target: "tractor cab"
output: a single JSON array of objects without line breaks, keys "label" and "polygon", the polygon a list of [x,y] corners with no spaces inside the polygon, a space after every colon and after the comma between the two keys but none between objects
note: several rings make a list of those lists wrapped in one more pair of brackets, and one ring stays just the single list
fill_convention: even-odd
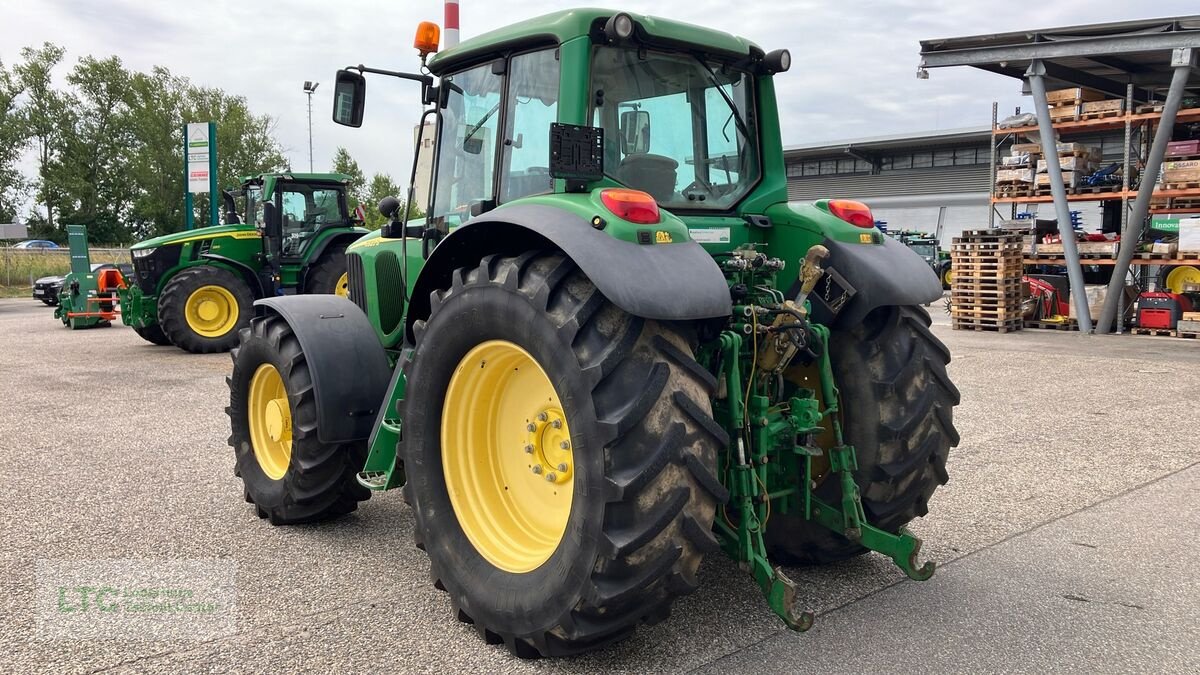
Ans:
[{"label": "tractor cab", "polygon": [[[330,229],[351,227],[356,224],[349,211],[346,195],[346,184],[350,177],[340,174],[265,174],[243,180],[240,192],[245,196],[244,220],[263,232],[270,232],[266,220],[272,211],[278,219],[278,242],[265,242],[269,248],[277,243],[280,264],[295,263],[303,259],[318,234]],[[233,217],[240,218],[235,211]]]}]

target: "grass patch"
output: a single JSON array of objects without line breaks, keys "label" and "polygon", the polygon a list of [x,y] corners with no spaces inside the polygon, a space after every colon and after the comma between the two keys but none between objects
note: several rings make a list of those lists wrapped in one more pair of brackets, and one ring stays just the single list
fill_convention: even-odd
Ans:
[{"label": "grass patch", "polygon": [[[70,271],[70,263],[69,252],[66,248],[47,251],[4,248],[0,250],[0,297],[17,297],[29,294],[34,280],[41,277],[55,275],[64,275]],[[106,249],[93,249],[89,251],[91,263],[127,263],[131,260],[129,250],[124,248]]]}]

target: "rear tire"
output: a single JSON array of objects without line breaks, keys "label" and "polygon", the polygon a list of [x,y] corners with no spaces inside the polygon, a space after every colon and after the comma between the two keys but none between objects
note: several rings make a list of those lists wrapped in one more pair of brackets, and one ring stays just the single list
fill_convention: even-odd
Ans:
[{"label": "rear tire", "polygon": [[170,339],[164,332],[160,324],[155,323],[151,325],[140,327],[134,326],[133,331],[141,338],[155,345],[164,346],[172,345]]},{"label": "rear tire", "polygon": [[[408,480],[404,493],[414,509],[416,546],[428,552],[435,586],[448,592],[455,614],[490,644],[502,643],[517,657],[572,655],[600,647],[630,635],[638,623],[666,619],[673,600],[698,588],[696,573],[703,554],[719,548],[711,529],[717,503],[728,497],[715,475],[718,452],[728,439],[712,418],[709,399],[716,381],[696,363],[684,328],[631,316],[608,302],[576,265],[561,254],[532,252],[516,257],[487,256],[476,268],[455,270],[450,288],[432,293],[430,318],[415,324],[416,348],[412,358],[402,364],[412,396],[403,401],[404,437],[400,447]],[[535,545],[547,546],[543,563],[526,571],[510,571],[492,563],[487,544],[478,549],[466,532],[481,532],[471,519],[477,512],[457,513],[447,485],[469,468],[442,461],[458,441],[442,435],[443,413],[452,414],[452,376],[476,367],[467,352],[494,341],[507,341],[527,352],[553,386],[569,430],[573,461],[570,505],[562,534]],[[528,503],[526,498],[489,487],[501,504]],[[512,452],[525,457],[520,444],[487,448],[489,453]],[[495,397],[497,409],[522,398]],[[522,412],[517,421],[543,418]],[[525,482],[512,480],[514,491]]]},{"label": "rear tire", "polygon": [[322,254],[321,258],[309,269],[306,279],[305,292],[311,294],[335,294],[344,297],[348,297],[348,263],[343,245]]},{"label": "rear tire", "polygon": [[[833,333],[830,342],[831,363],[840,395],[845,442],[856,448],[859,469],[855,473],[868,523],[892,533],[912,520],[927,513],[928,502],[934,491],[948,480],[946,463],[950,448],[960,440],[952,422],[953,407],[959,403],[959,393],[946,374],[950,351],[929,331],[929,313],[918,307],[886,307],[875,310],[850,331]],[[771,516],[766,534],[767,553],[777,562],[788,565],[822,564],[846,559],[867,552],[865,548],[798,514],[778,514]],[[838,504],[841,496],[840,482],[828,476],[815,492],[826,503]]]},{"label": "rear tire", "polygon": [[[206,353],[228,351],[238,344],[238,332],[249,324],[253,311],[253,298],[249,286],[233,272],[219,267],[205,265],[185,269],[177,273],[166,285],[158,302],[158,323],[173,344],[191,353]],[[209,318],[204,300],[212,303],[215,318]]]},{"label": "rear tire", "polygon": [[[240,333],[241,345],[232,351],[233,371],[229,379],[230,403],[226,411],[230,418],[232,432],[228,442],[235,452],[237,474],[243,479],[245,500],[255,505],[258,516],[267,519],[274,525],[302,523],[330,519],[356,510],[359,502],[369,498],[371,492],[357,483],[356,475],[363,467],[367,453],[367,441],[332,444],[323,443],[318,439],[316,403],[307,363],[297,338],[285,320],[275,314],[256,318]],[[256,416],[253,384],[260,369],[274,369],[286,393],[286,406],[290,419],[285,435],[290,441],[279,460],[272,462],[272,441],[256,447],[253,426],[264,422]]]}]

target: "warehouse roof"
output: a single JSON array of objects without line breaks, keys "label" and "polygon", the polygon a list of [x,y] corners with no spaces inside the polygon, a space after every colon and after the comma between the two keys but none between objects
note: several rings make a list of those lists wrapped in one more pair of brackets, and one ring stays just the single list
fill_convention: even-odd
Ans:
[{"label": "warehouse roof", "polygon": [[937,146],[960,145],[966,143],[987,142],[991,130],[985,126],[928,131],[899,133],[887,135],[837,140],[787,146],[784,150],[785,156],[791,159],[802,157],[826,156],[851,150],[883,150],[917,146]]},{"label": "warehouse roof", "polygon": [[1125,96],[1127,83],[1135,85],[1134,99],[1144,101],[1154,98],[1153,90],[1165,88],[1170,82],[1172,50],[1180,48],[1200,48],[1200,15],[1193,16],[1127,21],[994,34],[925,40],[921,41],[921,61],[917,75],[923,75],[926,68],[967,65],[1017,78],[1023,78],[1027,67],[1033,59],[1042,59],[1048,79],[1068,85],[1088,87],[1115,96]]}]

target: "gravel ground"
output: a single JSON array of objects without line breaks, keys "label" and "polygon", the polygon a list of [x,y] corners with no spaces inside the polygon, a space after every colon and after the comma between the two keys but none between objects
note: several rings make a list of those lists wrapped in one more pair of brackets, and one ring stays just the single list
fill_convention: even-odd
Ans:
[{"label": "gravel ground", "polygon": [[[1200,561],[1190,544],[1200,526],[1195,496],[1200,485],[1200,453],[1194,412],[1200,369],[1200,342],[1168,338],[1092,337],[1057,331],[1024,331],[1014,334],[951,331],[939,312],[934,329],[955,354],[950,373],[964,395],[955,419],[963,440],[948,464],[952,481],[933,497],[930,515],[912,526],[941,570],[927,583],[910,582],[878,555],[823,568],[788,570],[801,585],[801,603],[817,611],[817,628],[806,634],[791,633],[772,615],[749,576],[719,554],[704,561],[701,590],[676,604],[671,619],[599,653],[571,660],[524,662],[482,642],[452,617],[448,598],[430,585],[427,558],[411,544],[412,517],[398,494],[377,495],[350,517],[316,526],[272,528],[243,501],[226,437],[228,355],[195,355],[147,344],[124,326],[71,332],[51,317],[52,310],[27,299],[0,300],[0,472],[10,487],[0,492],[0,646],[9,672],[161,671],[672,672],[706,669],[715,672],[895,670],[900,657],[911,671],[985,671],[1040,670],[1194,672],[1200,668]],[[231,631],[185,639],[132,640],[57,634],[45,611],[49,564],[108,559],[218,561],[190,571],[192,585],[235,585],[236,612]]]}]

